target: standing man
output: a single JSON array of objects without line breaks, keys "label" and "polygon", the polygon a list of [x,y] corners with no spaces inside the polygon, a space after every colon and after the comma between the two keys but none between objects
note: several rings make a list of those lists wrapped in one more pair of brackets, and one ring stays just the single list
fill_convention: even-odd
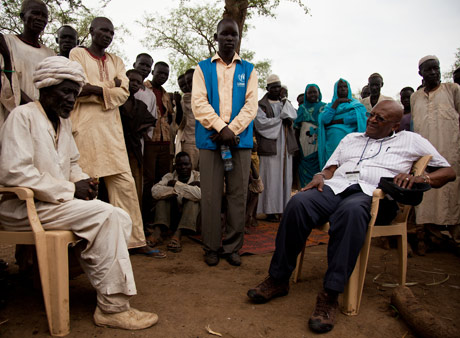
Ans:
[{"label": "standing man", "polygon": [[437,233],[443,228],[447,227],[453,238],[456,248],[456,253],[460,255],[460,138],[459,125],[460,103],[460,86],[454,83],[441,83],[440,65],[437,56],[429,55],[422,58],[419,62],[419,73],[423,78],[424,86],[411,96],[412,116],[414,131],[428,139],[452,166],[456,174],[455,182],[442,188],[425,193],[422,203],[416,207],[416,224],[426,224],[432,232]]},{"label": "standing man", "polygon": [[69,54],[71,50],[79,44],[78,35],[77,31],[72,27],[68,25],[62,25],[57,31],[56,42],[59,47],[59,55],[64,57],[69,58]]},{"label": "standing man", "polygon": [[[192,94],[192,109],[197,121],[195,130],[196,144],[200,154],[199,156],[202,196],[201,203],[202,225],[202,236],[205,249],[205,262],[210,266],[218,265],[220,251],[230,264],[238,266],[242,263],[238,252],[243,244],[247,190],[253,141],[253,128],[252,121],[257,113],[257,75],[252,64],[241,59],[235,51],[239,38],[238,26],[234,20],[226,18],[217,23],[217,33],[213,36],[218,45],[218,52],[212,57],[200,62],[194,72]],[[221,201],[225,179],[226,186],[226,197],[228,206],[226,231],[222,239],[221,216]],[[220,149],[221,145],[231,146],[233,170],[225,172]]]},{"label": "standing man", "polygon": [[404,114],[401,120],[400,125],[398,131],[407,130],[407,131],[411,131],[412,127],[411,126],[411,110],[410,99],[413,93],[414,93],[414,89],[411,87],[404,87],[400,92],[400,101],[404,108]]},{"label": "standing man", "polygon": [[279,77],[272,73],[267,79],[267,92],[259,102],[259,106],[257,116],[255,120],[255,128],[257,132],[257,140],[258,146],[257,151],[260,158],[260,176],[264,185],[264,189],[259,198],[257,209],[258,214],[263,213],[267,215],[267,219],[279,221],[280,216],[290,198],[293,178],[292,164],[293,154],[298,148],[293,127],[293,120],[297,118],[297,113],[295,109],[287,98],[286,93],[280,98],[282,86]]},{"label": "standing man", "polygon": [[383,77],[378,73],[374,73],[369,76],[368,81],[368,87],[370,96],[364,97],[361,102],[366,108],[367,112],[370,112],[375,105],[379,102],[383,100],[394,100],[390,97],[385,96],[380,93],[382,88],[384,84],[383,81]]},{"label": "standing man", "polygon": [[193,79],[194,69],[189,69],[185,72],[184,76],[186,87],[183,89],[185,90],[181,102],[183,114],[182,120],[179,125],[179,129],[177,135],[178,136],[177,141],[180,142],[180,146],[181,150],[189,154],[190,159],[192,163],[192,170],[198,170],[199,156],[199,152],[196,146],[195,137],[195,118],[192,111],[191,102],[191,93],[193,85]]},{"label": "standing man", "polygon": [[[163,87],[163,84],[168,80],[169,74],[169,65],[161,61],[156,63],[152,72],[153,77],[151,81],[144,82],[145,87],[153,92],[156,98],[157,110],[157,121],[151,138],[145,141],[144,158],[144,178],[143,199],[144,221],[149,223],[153,221],[150,211],[153,206],[153,200],[150,192],[154,183],[159,182],[164,175],[170,172],[171,166],[171,159],[170,152],[171,142],[175,142],[171,138],[170,124],[172,123],[174,112],[171,100],[169,95]],[[155,234],[147,238],[155,245],[158,238]]]},{"label": "standing man", "polygon": [[2,69],[0,73],[0,127],[7,117],[10,111],[20,104],[24,104],[38,99],[39,92],[35,87],[32,80],[32,75],[37,64],[47,57],[55,55],[54,51],[40,43],[39,39],[48,22],[48,10],[45,3],[40,0],[24,0],[21,5],[20,16],[24,26],[21,34],[17,35],[8,34],[4,35],[0,34],[0,65]]},{"label": "standing man", "polygon": [[92,39],[90,47],[86,48],[74,48],[68,58],[81,64],[85,72],[88,82],[83,88],[76,103],[71,115],[73,134],[81,155],[79,163],[83,170],[91,176],[98,178],[103,177],[106,185],[110,203],[125,210],[130,216],[133,224],[132,234],[127,248],[136,248],[132,253],[148,254],[151,250],[146,244],[141,214],[134,181],[130,168],[124,138],[119,108],[127,99],[129,95],[129,81],[125,74],[125,70],[123,62],[118,56],[104,51],[111,44],[114,34],[114,28],[112,22],[104,17],[97,17],[91,22],[90,31]]}]

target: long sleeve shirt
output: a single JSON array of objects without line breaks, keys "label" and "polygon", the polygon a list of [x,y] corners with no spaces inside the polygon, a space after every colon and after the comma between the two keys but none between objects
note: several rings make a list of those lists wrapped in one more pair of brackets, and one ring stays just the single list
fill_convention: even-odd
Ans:
[{"label": "long sleeve shirt", "polygon": [[[200,181],[200,172],[192,170],[191,175],[187,183],[183,183],[178,180],[178,176],[176,171],[164,175],[160,182],[159,182],[153,186],[151,191],[153,199],[159,200],[169,198],[173,196],[177,196],[178,202],[181,204],[184,198],[191,201],[197,201],[201,200],[201,188],[197,186],[188,185],[195,181]],[[176,183],[173,187],[168,186],[168,182],[175,179]]]}]

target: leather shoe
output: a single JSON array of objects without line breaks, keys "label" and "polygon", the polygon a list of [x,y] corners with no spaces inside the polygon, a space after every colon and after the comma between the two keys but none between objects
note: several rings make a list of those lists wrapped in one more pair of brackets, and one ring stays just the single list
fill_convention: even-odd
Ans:
[{"label": "leather shoe", "polygon": [[129,310],[117,313],[105,313],[97,306],[93,317],[94,321],[97,326],[116,328],[124,329],[129,330],[136,330],[143,329],[147,328],[156,324],[158,320],[158,316],[154,313],[144,312],[131,307]]},{"label": "leather shoe", "polygon": [[288,294],[289,290],[289,281],[282,281],[276,280],[269,275],[266,279],[254,288],[249,290],[247,293],[248,297],[255,303],[264,303],[272,299],[272,298],[284,296]]},{"label": "leather shoe", "polygon": [[241,258],[239,254],[235,252],[226,256],[226,259],[229,264],[235,266],[240,266],[241,264]]},{"label": "leather shoe", "polygon": [[207,251],[205,254],[205,255],[204,259],[208,266],[214,266],[218,264],[219,262],[219,257],[216,251]]}]

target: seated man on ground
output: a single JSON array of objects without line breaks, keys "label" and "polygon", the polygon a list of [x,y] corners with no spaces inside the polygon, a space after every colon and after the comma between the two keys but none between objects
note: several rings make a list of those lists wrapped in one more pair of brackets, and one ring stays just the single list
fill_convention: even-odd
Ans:
[{"label": "seated man on ground", "polygon": [[[95,199],[98,186],[97,182],[84,173],[78,164],[79,154],[72,133],[69,117],[78,95],[86,81],[85,74],[80,64],[61,56],[54,56],[45,59],[39,63],[33,75],[33,81],[39,92],[39,100],[19,106],[12,111],[0,131],[0,184],[7,186],[18,186],[30,188],[34,191],[36,211],[45,230],[70,230],[83,240],[76,246],[80,254],[80,262],[97,294],[97,305],[94,315],[95,325],[128,329],[143,329],[153,325],[159,320],[155,313],[142,312],[130,307],[129,298],[137,293],[127,246],[131,233],[132,223],[128,214],[121,209]],[[18,199],[2,199],[0,203],[0,223],[7,230],[30,230],[25,202]]]},{"label": "seated man on ground", "polygon": [[197,220],[199,216],[200,210],[201,191],[200,184],[200,172],[192,170],[192,165],[190,157],[187,152],[179,152],[175,158],[175,172],[164,175],[160,182],[156,184],[152,187],[152,197],[156,201],[154,221],[154,237],[158,242],[161,241],[161,233],[164,228],[175,230],[171,240],[167,246],[168,250],[175,252],[181,252],[181,237],[184,232],[196,232]]},{"label": "seated man on ground", "polygon": [[[296,266],[296,260],[313,228],[329,221],[328,268],[323,282],[324,290],[318,293],[316,307],[308,322],[311,330],[320,333],[329,331],[333,328],[338,304],[338,294],[342,292],[353,270],[364,242],[370,217],[370,209],[373,191],[377,186],[381,177],[394,177],[395,184],[405,188],[411,188],[414,183],[428,182],[433,188],[438,188],[455,179],[455,173],[449,164],[427,140],[417,134],[405,131],[395,133],[403,113],[402,107],[395,101],[386,100],[377,104],[372,110],[368,119],[365,133],[350,133],[343,139],[326,164],[321,172],[315,175],[312,181],[289,201],[279,227],[276,239],[276,249],[271,261],[268,278],[256,287],[248,291],[248,298],[257,303],[266,302],[273,298],[286,295],[289,290],[289,278]],[[421,176],[412,176],[408,174],[414,161],[425,155],[433,155],[429,164],[430,174]]]}]

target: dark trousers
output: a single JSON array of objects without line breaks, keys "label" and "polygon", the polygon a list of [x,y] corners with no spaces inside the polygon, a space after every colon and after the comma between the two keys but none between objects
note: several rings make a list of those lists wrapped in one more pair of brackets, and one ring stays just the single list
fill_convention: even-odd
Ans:
[{"label": "dark trousers", "polygon": [[373,198],[363,193],[359,185],[355,184],[349,187],[343,192],[337,195],[333,193],[332,189],[325,185],[322,193],[315,189],[299,193],[292,197],[286,207],[279,227],[276,239],[276,249],[269,268],[269,275],[276,279],[288,280],[296,266],[296,260],[313,228],[330,221],[328,252],[328,268],[324,280],[324,288],[342,293],[347,282],[352,272],[365,239],[370,215],[369,211]]}]

